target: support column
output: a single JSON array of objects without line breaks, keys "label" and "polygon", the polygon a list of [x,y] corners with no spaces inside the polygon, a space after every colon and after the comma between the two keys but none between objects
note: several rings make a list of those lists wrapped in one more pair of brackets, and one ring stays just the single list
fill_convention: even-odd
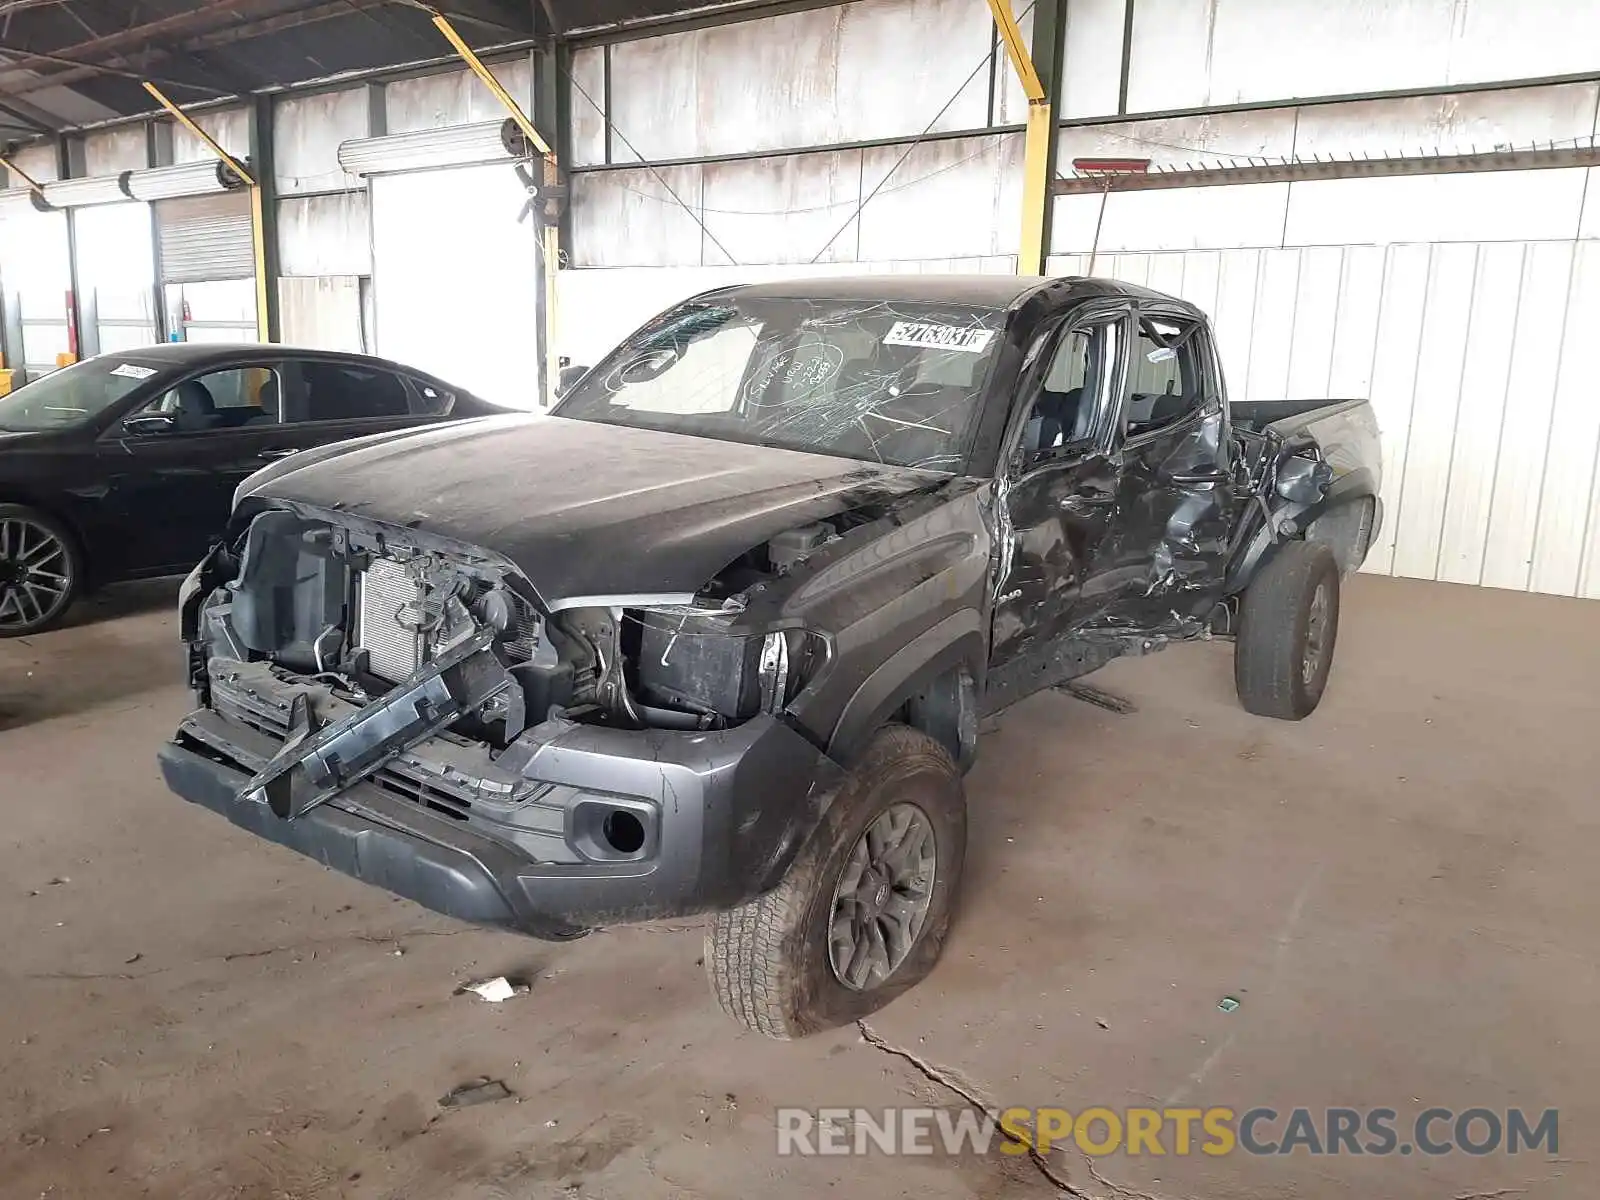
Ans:
[{"label": "support column", "polygon": [[1034,26],[1031,52],[1011,10],[1011,0],[988,0],[998,33],[1028,102],[1024,164],[1022,217],[1017,268],[1018,274],[1042,274],[1048,249],[1050,205],[1049,183],[1053,179],[1061,67],[1061,37],[1065,0],[1038,0],[1034,7]]},{"label": "support column", "polygon": [[250,161],[254,182],[251,192],[255,268],[258,336],[265,342],[279,342],[282,337],[279,280],[278,202],[275,183],[274,138],[275,105],[271,95],[253,97],[250,130]]}]

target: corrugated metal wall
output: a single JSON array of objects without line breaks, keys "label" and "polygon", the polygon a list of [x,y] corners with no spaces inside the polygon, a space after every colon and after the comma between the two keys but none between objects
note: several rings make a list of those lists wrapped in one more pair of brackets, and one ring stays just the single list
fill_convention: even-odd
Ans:
[{"label": "corrugated metal wall", "polygon": [[[1345,246],[1102,255],[1094,272],[1183,296],[1212,313],[1233,398],[1370,396],[1384,431],[1385,527],[1365,569],[1380,573],[1600,598],[1600,503],[1595,474],[1600,428],[1588,346],[1600,321],[1600,241],[1563,241]],[[1081,274],[1088,268],[1085,255],[1052,258],[1052,274]]]}]

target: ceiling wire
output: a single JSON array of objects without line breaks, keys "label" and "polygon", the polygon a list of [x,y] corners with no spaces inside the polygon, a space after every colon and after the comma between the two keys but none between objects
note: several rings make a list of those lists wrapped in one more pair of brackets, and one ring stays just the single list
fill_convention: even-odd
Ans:
[{"label": "ceiling wire", "polygon": [[[861,199],[850,216],[809,261],[814,264],[859,217],[867,204],[878,195],[914,186],[987,153],[987,148],[889,189],[887,183],[982,71],[987,68],[995,51],[992,45],[971,72],[922,130],[908,145],[892,167],[866,197]],[[703,207],[697,210],[686,203],[666,181],[657,168],[646,160],[569,69],[564,73],[573,87],[601,117],[613,135],[639,160],[639,167],[648,171],[678,206],[683,208],[733,266],[738,262],[702,220],[701,212],[722,215],[769,216],[820,211],[840,207],[835,204],[777,210],[770,212],[707,209]],[[668,203],[660,198],[624,185],[623,190],[662,203]],[[1036,0],[1031,1],[1017,18],[1019,22],[1027,17],[1035,6]]]},{"label": "ceiling wire", "polygon": [[709,229],[697,211],[683,200],[653,165],[643,161],[643,157],[634,146],[616,126],[569,70],[564,73],[570,83],[596,111],[601,112],[613,134],[632,153],[641,160],[641,164],[647,169],[660,185],[695,222],[703,233],[728,260],[729,265],[739,265],[738,261]]},{"label": "ceiling wire", "polygon": [[[883,190],[888,181],[900,167],[926,138],[933,128],[977,76],[981,72],[988,68],[996,51],[991,42],[991,47],[967,77],[917,136],[906,148],[891,168],[871,191],[860,200],[854,211],[808,262],[816,264],[839,237],[854,223],[858,221],[866,205]],[[1019,23],[1029,15],[1034,8],[1036,0],[1031,1],[1016,19]]]},{"label": "ceiling wire", "polygon": [[[701,206],[700,211],[705,214],[725,216],[764,217],[815,213],[841,208],[851,203],[848,199],[835,202],[801,207],[789,206],[779,209],[763,210],[724,209]],[[879,194],[889,194],[914,187],[990,153],[990,147],[984,147],[954,162],[935,168],[924,174],[883,189]],[[670,202],[655,194],[622,185],[621,189],[650,200],[665,204]],[[974,133],[974,137],[996,136],[980,130]],[[839,153],[825,150],[807,153]]]}]

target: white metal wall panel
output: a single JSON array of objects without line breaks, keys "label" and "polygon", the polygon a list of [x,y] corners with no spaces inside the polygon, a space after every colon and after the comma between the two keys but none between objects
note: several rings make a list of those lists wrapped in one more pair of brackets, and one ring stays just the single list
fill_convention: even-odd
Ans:
[{"label": "white metal wall panel", "polygon": [[1559,142],[1592,134],[1599,84],[1579,83],[1545,87],[1314,105],[1276,111],[1294,115],[1293,152],[1304,156],[1408,154],[1429,153],[1453,154],[1489,151],[1499,147],[1524,147]]},{"label": "white metal wall panel", "polygon": [[1448,438],[1443,499],[1434,577],[1449,582],[1476,584],[1482,573],[1499,440],[1505,411],[1516,318],[1526,244],[1493,244],[1478,246],[1457,398]]},{"label": "white metal wall panel", "polygon": [[249,196],[243,193],[222,193],[217,195],[160,201],[155,206],[161,276],[164,283],[178,283],[249,278],[254,276],[253,230]]},{"label": "white metal wall panel", "polygon": [[1600,401],[1595,384],[1593,333],[1600,328],[1600,242],[1583,242],[1576,247],[1566,318],[1566,330],[1549,430],[1549,444],[1543,476],[1533,548],[1530,587],[1536,591],[1574,594],[1579,588],[1588,540],[1597,444],[1600,439]]},{"label": "white metal wall panel", "polygon": [[1134,112],[1457,84],[1471,84],[1582,73],[1593,69],[1593,47],[1600,44],[1600,6],[1583,0],[1345,0],[1138,0],[1135,11],[1128,108]]},{"label": "white metal wall panel", "polygon": [[[620,43],[612,47],[612,119],[617,130],[647,161],[744,152],[918,134],[960,88],[958,97],[933,126],[935,132],[981,128],[988,114],[988,53],[993,22],[987,7],[964,0],[872,0]],[[613,146],[616,162],[633,158],[620,140]]]},{"label": "white metal wall panel", "polygon": [[704,236],[696,218],[702,203],[701,192],[702,166],[693,166],[583,173],[571,180],[571,205],[573,228],[572,262],[579,267],[656,266],[698,266],[703,262]]},{"label": "white metal wall panel", "polygon": [[1299,109],[1285,108],[1258,111],[1156,119],[1064,128],[1057,135],[1057,157],[1064,171],[1076,157],[1123,157],[1148,158],[1154,166],[1181,166],[1204,162],[1209,165],[1232,162],[1243,166],[1250,158],[1289,158],[1295,151]]},{"label": "white metal wall panel", "polygon": [[[505,111],[496,98],[471,71],[461,68],[389,83],[385,88],[385,109],[388,134],[399,134],[425,129],[441,128],[503,119]],[[530,57],[524,55],[515,59],[487,64],[498,81],[527,110],[532,111],[532,66]]]},{"label": "white metal wall panel", "polygon": [[863,199],[883,180],[883,186],[863,210],[860,219],[860,259],[865,260],[913,260],[937,255],[967,257],[1016,253],[1020,234],[1021,205],[1022,137],[1018,134],[922,143],[907,155],[904,147],[875,147],[864,151]]},{"label": "white metal wall panel", "polygon": [[285,276],[355,276],[371,274],[372,262],[367,192],[363,190],[283,199],[279,205],[278,233],[280,273]]},{"label": "white metal wall panel", "polygon": [[[717,242],[741,265],[848,261],[891,261],[1015,254],[1020,232],[1022,136],[1009,134],[931,141],[911,149],[895,146],[672,167],[622,169],[580,173],[572,180],[573,262],[580,267],[721,265],[728,262]],[[859,204],[870,195],[859,220],[851,219]]]},{"label": "white metal wall panel", "polygon": [[[512,167],[500,164],[378,176],[371,180],[372,230],[376,352],[409,363],[464,386],[492,402],[520,408],[535,408],[540,404],[533,348],[540,292],[535,223],[518,219],[527,197]],[[450,237],[418,236],[447,211],[451,217]]]},{"label": "white metal wall panel", "polygon": [[832,237],[852,217],[861,193],[864,161],[861,149],[833,153],[704,164],[702,218],[716,242],[706,241],[706,262],[713,265],[729,262],[715,244],[720,242],[735,263],[807,263],[820,255],[819,262],[857,259],[860,239],[858,226],[854,222],[837,238]]},{"label": "white metal wall panel", "polygon": [[1075,118],[1111,115],[1118,111],[1120,71],[1126,0],[1069,0],[1066,14],[1062,88],[1060,104],[1062,117]]},{"label": "white metal wall panel", "polygon": [[[39,183],[54,181],[60,178],[57,150],[53,143],[48,143],[26,147],[9,156],[11,160],[20,170]],[[13,179],[12,183],[15,187],[21,181]]]},{"label": "white metal wall panel", "polygon": [[1534,543],[1556,381],[1564,351],[1569,297],[1573,277],[1574,243],[1539,243],[1527,246],[1511,355],[1511,380],[1499,441],[1481,584],[1522,590],[1529,587]]},{"label": "white metal wall panel", "polygon": [[1089,193],[1061,196],[1055,200],[1053,240],[1058,253],[1087,253],[1094,244],[1097,227],[1101,252],[1276,247],[1281,244],[1291,184],[1264,183],[1177,190],[1149,190],[1102,195]]},{"label": "white metal wall panel", "polygon": [[1283,236],[1286,245],[1352,244],[1427,241],[1547,240],[1572,237],[1582,208],[1585,168],[1317,181],[1290,184],[1289,205]]},{"label": "white metal wall panel", "polygon": [[[249,155],[249,136],[250,114],[247,108],[226,108],[199,112],[191,114],[196,124],[221,146],[230,155],[241,158]],[[216,154],[200,139],[181,126],[174,126],[172,134],[174,164],[178,164],[214,159]]]},{"label": "white metal wall panel", "polygon": [[1390,512],[1394,538],[1393,573],[1422,579],[1436,576],[1440,530],[1448,489],[1450,458],[1461,388],[1476,273],[1478,247],[1470,245],[1440,245],[1433,247],[1412,397],[1406,452],[1396,501]]},{"label": "white metal wall panel", "polygon": [[571,161],[579,167],[605,163],[606,122],[602,107],[604,103],[604,70],[605,50],[597,45],[577,48],[572,55],[570,72],[573,89],[571,99]]},{"label": "white metal wall panel", "polygon": [[279,292],[283,342],[290,345],[358,353],[366,351],[363,344],[360,279],[352,275],[279,279]]},{"label": "white metal wall panel", "polygon": [[[1410,244],[1099,255],[1094,273],[1172,291],[1210,311],[1234,399],[1369,395],[1382,428],[1385,526],[1365,565],[1366,571],[1600,598],[1600,405],[1595,404],[1589,331],[1600,326],[1600,241],[1568,241]],[[1087,254],[1052,257],[1052,274],[1083,273]]]},{"label": "white metal wall panel", "polygon": [[144,169],[150,165],[146,129],[142,123],[129,126],[99,131],[86,135],[83,140],[84,176],[116,175],[124,171]]},{"label": "white metal wall panel", "polygon": [[369,98],[365,85],[350,89],[301,97],[289,96],[279,101],[274,122],[274,172],[279,195],[288,195],[335,191],[359,186],[359,181],[343,173],[336,156],[341,142],[369,137]]}]

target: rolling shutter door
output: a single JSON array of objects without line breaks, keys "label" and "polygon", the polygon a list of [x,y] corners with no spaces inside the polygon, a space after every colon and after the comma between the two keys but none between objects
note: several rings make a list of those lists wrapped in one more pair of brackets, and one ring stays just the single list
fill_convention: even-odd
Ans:
[{"label": "rolling shutter door", "polygon": [[248,193],[240,192],[158,201],[155,206],[162,283],[182,283],[247,278],[254,276],[251,208]]}]

